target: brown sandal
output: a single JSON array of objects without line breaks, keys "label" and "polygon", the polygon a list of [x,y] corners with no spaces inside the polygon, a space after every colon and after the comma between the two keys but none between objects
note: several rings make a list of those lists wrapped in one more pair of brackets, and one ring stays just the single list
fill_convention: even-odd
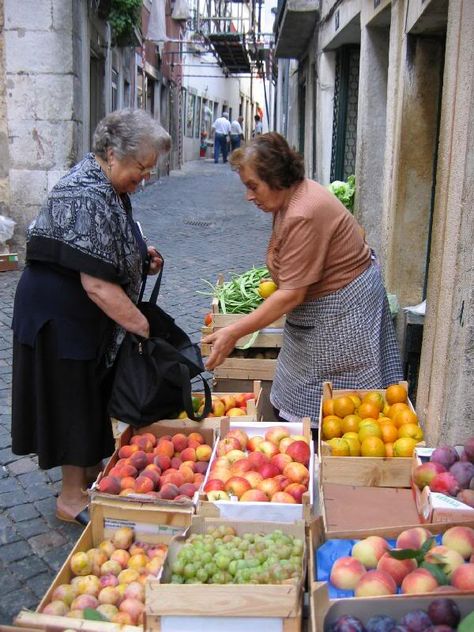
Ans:
[{"label": "brown sandal", "polygon": [[72,523],[82,526],[87,525],[90,520],[90,517],[88,508],[86,508],[81,511],[75,516],[72,516],[58,509],[56,511],[56,518],[60,520],[65,522]]}]

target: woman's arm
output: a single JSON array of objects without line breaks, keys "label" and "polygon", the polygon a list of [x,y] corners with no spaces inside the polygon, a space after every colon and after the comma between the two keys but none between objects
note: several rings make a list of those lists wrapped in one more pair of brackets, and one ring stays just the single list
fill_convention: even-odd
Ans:
[{"label": "woman's arm", "polygon": [[307,287],[293,289],[278,289],[263,302],[256,310],[232,324],[204,338],[203,342],[213,345],[212,351],[206,363],[206,368],[210,370],[221,364],[231,352],[239,338],[264,328],[302,303],[306,294]]},{"label": "woman's arm", "polygon": [[89,298],[110,318],[116,322],[126,330],[137,335],[144,337],[149,337],[149,324],[146,318],[128,297],[120,285],[113,283],[82,273],[81,274],[81,283]]}]

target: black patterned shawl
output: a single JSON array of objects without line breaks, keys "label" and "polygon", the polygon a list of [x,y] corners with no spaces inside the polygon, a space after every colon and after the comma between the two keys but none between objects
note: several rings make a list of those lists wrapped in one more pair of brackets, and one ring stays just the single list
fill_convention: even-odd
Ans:
[{"label": "black patterned shawl", "polygon": [[[41,261],[67,269],[88,274],[121,285],[130,299],[136,304],[140,287],[143,260],[132,227],[131,205],[128,195],[119,196],[91,153],[60,179],[49,194],[47,202],[28,229],[26,261]],[[108,364],[113,360],[124,335],[124,330],[117,325],[112,346],[107,352]]]}]

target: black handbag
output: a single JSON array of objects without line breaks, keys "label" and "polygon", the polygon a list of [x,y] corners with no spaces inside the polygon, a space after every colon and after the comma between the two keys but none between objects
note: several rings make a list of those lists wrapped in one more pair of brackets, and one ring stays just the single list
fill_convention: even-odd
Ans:
[{"label": "black handbag", "polygon": [[[211,411],[212,400],[210,387],[202,375],[205,370],[198,345],[193,343],[185,332],[175,324],[174,319],[156,304],[161,283],[163,269],[162,265],[149,301],[143,302],[146,280],[144,276],[137,306],[150,323],[150,335],[148,339],[127,332],[117,356],[114,379],[108,410],[110,416],[136,427],[142,427],[185,411],[190,419],[200,422]],[[197,376],[201,378],[204,389],[204,408],[201,415],[196,414],[193,408],[191,379]]]}]

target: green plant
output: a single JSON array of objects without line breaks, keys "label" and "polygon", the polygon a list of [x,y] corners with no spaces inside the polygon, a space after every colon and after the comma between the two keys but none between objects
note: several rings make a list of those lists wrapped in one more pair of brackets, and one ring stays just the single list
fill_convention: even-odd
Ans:
[{"label": "green plant", "polygon": [[134,34],[135,28],[140,26],[141,18],[141,14],[142,0],[112,0],[110,13],[108,19],[112,29],[113,37],[115,43],[123,45],[134,43]]},{"label": "green plant", "polygon": [[354,199],[355,191],[355,175],[348,176],[347,182],[341,181],[336,180],[329,184],[327,188],[338,198],[351,213],[353,212]]}]

